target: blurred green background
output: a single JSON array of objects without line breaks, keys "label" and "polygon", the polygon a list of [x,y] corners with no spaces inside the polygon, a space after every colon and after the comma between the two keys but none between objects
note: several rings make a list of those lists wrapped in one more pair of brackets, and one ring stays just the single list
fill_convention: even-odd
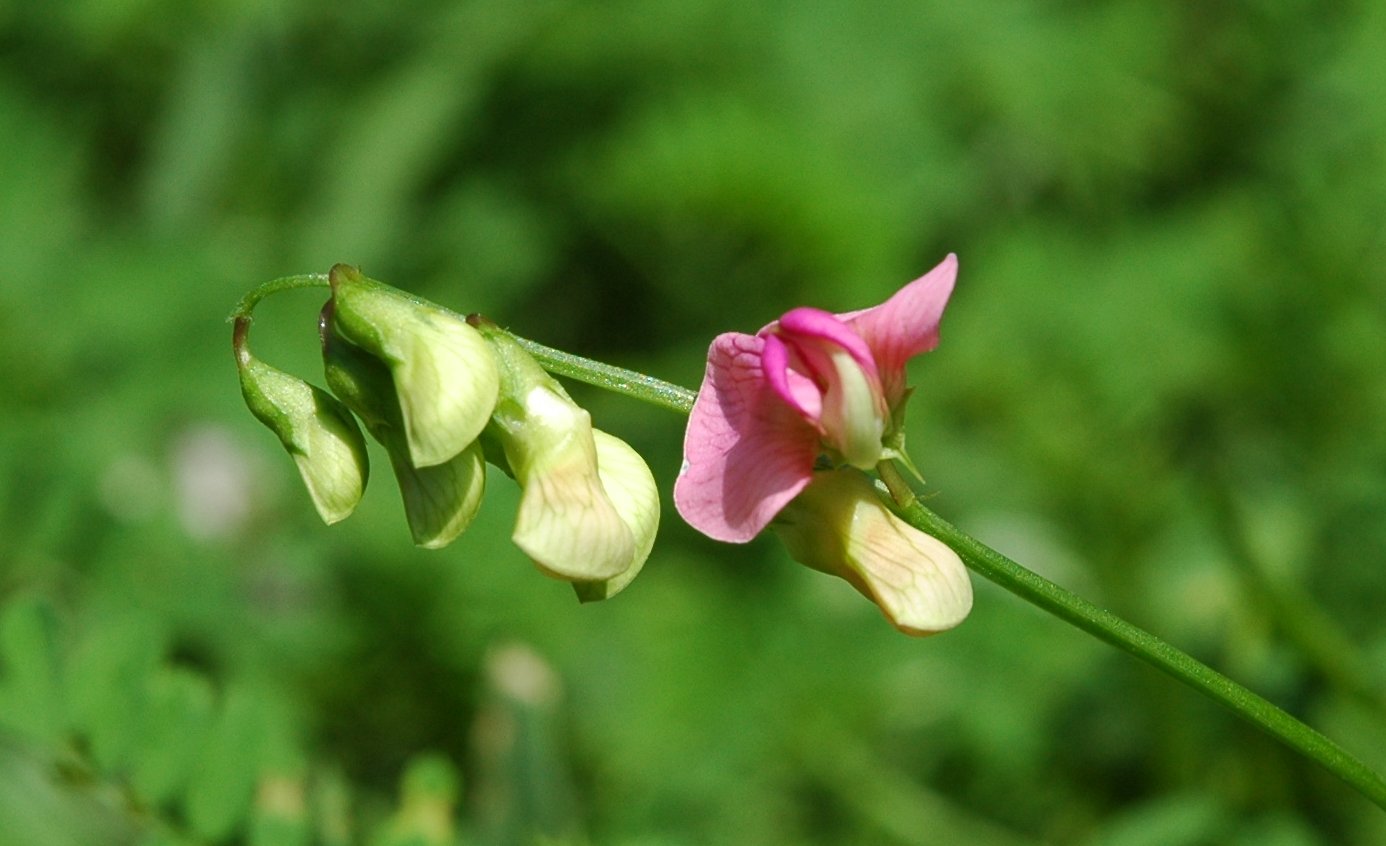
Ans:
[{"label": "blurred green background", "polygon": [[[772,537],[734,548],[697,537],[667,506],[660,539],[642,577],[612,602],[582,607],[509,544],[515,486],[496,476],[478,524],[445,552],[414,551],[382,453],[358,514],[330,530],[319,523],[286,455],[241,405],[224,317],[242,292],[265,279],[353,262],[376,277],[549,344],[695,386],[714,333],[755,329],[798,303],[842,311],[875,303],[955,250],[962,269],[938,350],[915,363],[910,442],[938,510],[987,542],[1221,668],[1386,769],[1386,3],[1260,3],[635,0],[370,4],[217,0],[9,0],[0,6],[0,845],[131,844],[1111,844],[1307,846],[1386,842],[1386,816],[1344,786],[1187,690],[982,582],[968,623],[923,642],[898,635],[846,585],[794,565]],[[642,450],[667,494],[678,468],[682,421],[674,414],[578,387],[598,423]],[[313,292],[277,297],[259,309],[254,349],[267,360],[319,382]]]}]

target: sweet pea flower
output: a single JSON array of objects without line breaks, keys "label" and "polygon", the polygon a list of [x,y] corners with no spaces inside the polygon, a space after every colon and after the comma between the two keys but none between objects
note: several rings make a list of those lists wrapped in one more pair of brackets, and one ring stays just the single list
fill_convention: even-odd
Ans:
[{"label": "sweet pea flower", "polygon": [[675,507],[690,525],[713,539],[738,543],[750,541],[811,483],[820,456],[834,464],[869,469],[884,458],[902,457],[900,419],[907,395],[905,365],[911,357],[933,349],[938,343],[938,324],[955,282],[958,261],[951,253],[944,261],[876,307],[837,315],[807,307],[795,308],[754,335],[732,332],[717,336],[710,347],[706,374],[691,412],[684,445],[684,464],[674,488]]}]

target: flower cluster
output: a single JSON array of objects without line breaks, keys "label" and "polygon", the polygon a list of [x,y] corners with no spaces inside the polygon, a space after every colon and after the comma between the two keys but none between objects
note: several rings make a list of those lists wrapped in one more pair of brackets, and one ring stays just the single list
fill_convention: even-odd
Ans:
[{"label": "flower cluster", "polygon": [[[363,276],[356,268],[337,264],[327,276],[333,294],[321,311],[319,326],[328,393],[256,360],[248,348],[248,306],[237,320],[234,343],[244,397],[253,413],[277,434],[295,461],[322,519],[332,524],[348,516],[362,496],[368,474],[363,428],[384,447],[398,484],[415,544],[432,549],[447,545],[465,530],[480,509],[490,461],[523,489],[512,539],[545,573],[572,583],[582,601],[613,596],[633,579],[649,555],[658,526],[659,496],[643,459],[623,441],[593,427],[589,416],[513,337],[479,316],[466,318]],[[913,470],[904,450],[903,410],[908,396],[905,362],[937,346],[939,322],[956,280],[956,258],[952,256],[875,308],[838,315],[801,306],[752,335],[732,332],[718,336],[710,346],[706,375],[691,410],[673,501],[688,524],[718,541],[741,543],[773,528],[798,562],[844,579],[877,604],[890,622],[908,634],[929,634],[956,626],[972,608],[971,584],[960,559],[949,547],[900,519],[868,472],[892,459]]]},{"label": "flower cluster", "polygon": [[951,257],[874,308],[837,315],[811,308],[796,308],[753,335],[732,332],[717,336],[710,347],[706,374],[691,413],[684,446],[684,464],[674,487],[675,505],[685,520],[711,538],[741,544],[771,525],[798,561],[845,579],[874,601],[893,624],[906,633],[927,634],[956,626],[971,610],[972,594],[965,568],[953,550],[894,516],[864,472],[887,458],[905,462],[902,416],[907,397],[905,366],[907,360],[938,345],[938,325],[956,279],[956,257]]},{"label": "flower cluster", "polygon": [[328,275],[333,295],[323,308],[319,324],[328,393],[255,359],[247,345],[249,317],[238,318],[234,342],[243,395],[253,414],[275,432],[295,460],[319,514],[329,525],[347,517],[362,496],[368,475],[366,447],[357,419],[385,449],[398,483],[414,543],[429,548],[446,546],[465,530],[481,507],[488,460],[517,481],[523,490],[512,539],[543,572],[572,583],[582,601],[612,597],[639,572],[652,547],[660,513],[657,488],[645,461],[624,441],[592,427],[590,416],[508,335],[482,318],[464,319],[440,307],[363,276],[355,267],[337,264]]}]

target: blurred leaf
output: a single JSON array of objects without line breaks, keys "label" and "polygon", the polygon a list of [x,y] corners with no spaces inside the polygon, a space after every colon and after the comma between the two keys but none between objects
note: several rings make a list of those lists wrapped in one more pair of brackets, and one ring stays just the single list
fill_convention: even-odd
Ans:
[{"label": "blurred leaf", "polygon": [[130,768],[146,738],[148,697],[148,680],[153,676],[160,657],[162,644],[151,620],[132,615],[105,619],[81,636],[73,653],[69,679],[72,726],[88,741],[92,759],[103,772],[122,773]]},{"label": "blurred leaf", "polygon": [[1226,823],[1216,803],[1208,797],[1184,795],[1164,798],[1144,804],[1113,819],[1092,841],[1093,846],[1212,846],[1226,841]]},{"label": "blurred leaf", "polygon": [[66,727],[64,714],[67,706],[62,683],[55,614],[48,602],[40,597],[31,595],[10,599],[0,611],[0,727],[26,737],[52,745],[60,743]]},{"label": "blurred leaf", "polygon": [[248,814],[264,760],[270,728],[267,724],[270,716],[263,702],[249,691],[238,688],[227,693],[204,741],[193,778],[186,795],[184,807],[190,827],[199,837],[215,840],[225,838],[241,825]]},{"label": "blurred leaf", "polygon": [[213,693],[204,678],[182,670],[161,669],[149,678],[148,699],[144,717],[144,738],[134,762],[130,778],[131,784],[140,796],[159,805],[168,802],[186,786],[198,763],[207,734],[212,727]]}]

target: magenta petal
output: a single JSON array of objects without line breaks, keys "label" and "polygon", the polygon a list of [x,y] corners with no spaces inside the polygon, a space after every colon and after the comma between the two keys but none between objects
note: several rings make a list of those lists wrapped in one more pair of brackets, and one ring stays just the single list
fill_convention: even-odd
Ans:
[{"label": "magenta petal", "polygon": [[761,358],[762,369],[769,384],[784,401],[799,411],[804,419],[815,424],[821,418],[823,393],[813,380],[799,372],[791,364],[791,352],[785,343],[775,334],[761,336],[764,343]]},{"label": "magenta petal", "polygon": [[790,338],[802,339],[825,340],[845,349],[865,372],[873,376],[877,375],[877,365],[871,348],[857,332],[839,317],[823,310],[810,307],[798,307],[788,312],[775,324],[776,330]]},{"label": "magenta petal", "polygon": [[918,279],[908,284],[881,305],[860,311],[839,315],[864,341],[874,356],[887,397],[893,407],[904,391],[905,364],[911,357],[933,349],[938,343],[938,330],[940,319],[953,289],[957,271],[957,257],[950,253],[940,264]]},{"label": "magenta petal", "polygon": [[726,333],[715,338],[711,346],[706,374],[691,413],[684,446],[684,466],[674,486],[674,504],[685,521],[709,537],[726,542],[749,542],[811,481],[819,434],[770,385],[761,364],[766,339],[739,333]]}]

